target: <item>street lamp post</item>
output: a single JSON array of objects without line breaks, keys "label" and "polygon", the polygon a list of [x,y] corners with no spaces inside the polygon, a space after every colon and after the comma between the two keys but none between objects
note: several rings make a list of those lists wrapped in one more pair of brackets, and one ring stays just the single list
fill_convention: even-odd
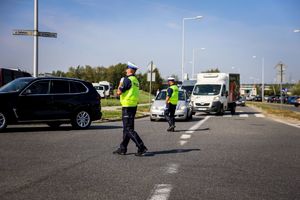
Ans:
[{"label": "street lamp post", "polygon": [[[261,93],[262,99],[262,103],[264,100],[264,87],[265,89],[264,84],[264,69],[265,61],[263,56],[262,58],[262,80],[261,78],[262,82]],[[256,57],[257,56],[253,56],[254,60]]]},{"label": "street lamp post", "polygon": [[198,20],[204,17],[202,16],[198,16],[194,17],[188,18],[183,18],[182,23],[182,27],[183,25],[182,30],[182,64],[181,66],[182,70],[181,68],[182,74],[180,75],[182,75],[181,79],[183,82],[184,76],[184,56],[185,46],[184,41],[185,43],[184,36],[185,36],[184,33],[185,24],[185,20]]}]

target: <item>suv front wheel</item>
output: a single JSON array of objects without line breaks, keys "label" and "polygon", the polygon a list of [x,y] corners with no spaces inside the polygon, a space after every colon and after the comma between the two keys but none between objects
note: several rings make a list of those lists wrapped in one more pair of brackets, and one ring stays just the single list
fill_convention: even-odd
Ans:
[{"label": "suv front wheel", "polygon": [[7,119],[6,115],[2,112],[0,110],[0,132],[6,128],[7,124]]},{"label": "suv front wheel", "polygon": [[91,119],[90,115],[87,111],[83,110],[79,110],[81,111],[77,111],[74,116],[71,123],[72,123],[73,128],[78,129],[85,129],[89,127],[91,123]]}]

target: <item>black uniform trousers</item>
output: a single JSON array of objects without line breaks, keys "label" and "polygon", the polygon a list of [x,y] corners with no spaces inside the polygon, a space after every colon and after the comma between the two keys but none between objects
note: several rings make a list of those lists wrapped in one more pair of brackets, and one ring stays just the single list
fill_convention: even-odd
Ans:
[{"label": "black uniform trousers", "polygon": [[178,106],[173,104],[169,103],[167,105],[167,109],[165,111],[165,117],[170,127],[173,126],[175,126],[175,116],[176,106]]},{"label": "black uniform trousers", "polygon": [[134,121],[137,108],[138,107],[122,107],[122,112],[123,130],[123,140],[120,145],[120,149],[125,152],[127,151],[127,147],[130,140],[131,139],[136,145],[139,150],[144,150],[145,147],[143,142],[136,131],[134,129]]}]

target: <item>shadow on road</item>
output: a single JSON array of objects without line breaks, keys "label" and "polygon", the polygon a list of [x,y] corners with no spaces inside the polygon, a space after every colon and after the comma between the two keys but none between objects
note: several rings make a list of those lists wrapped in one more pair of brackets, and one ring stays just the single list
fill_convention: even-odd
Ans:
[{"label": "shadow on road", "polygon": [[120,129],[124,127],[120,126],[116,126],[110,125],[111,126],[103,125],[93,125],[86,129],[81,130],[75,129],[73,129],[72,126],[62,126],[57,128],[53,128],[46,126],[35,126],[37,127],[31,126],[25,126],[11,127],[7,127],[4,131],[0,132],[0,134],[3,133],[9,133],[32,132],[46,132],[65,131],[79,131],[96,130],[106,129],[104,130],[111,129]]},{"label": "shadow on road", "polygon": [[172,154],[183,153],[187,153],[193,151],[200,151],[200,149],[173,149],[171,150],[156,151],[148,152],[144,155],[144,157],[148,157],[157,155]]}]

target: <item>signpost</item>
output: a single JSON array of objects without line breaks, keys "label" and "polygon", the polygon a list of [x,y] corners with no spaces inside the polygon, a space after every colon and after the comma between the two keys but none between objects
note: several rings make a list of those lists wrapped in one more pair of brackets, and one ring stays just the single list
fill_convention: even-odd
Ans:
[{"label": "signpost", "polygon": [[152,62],[151,60],[150,65],[148,65],[148,69],[147,80],[148,81],[150,82],[149,95],[149,104],[151,107],[151,97],[152,85],[152,81],[155,82],[155,73],[152,71],[157,68],[155,67],[157,66],[153,65],[153,60]]},{"label": "signpost", "polygon": [[34,36],[34,44],[33,63],[33,76],[36,77],[38,76],[38,37],[44,37],[57,38],[57,33],[47,32],[39,32],[38,29],[38,0],[34,0],[34,30],[13,30],[13,35]]}]

